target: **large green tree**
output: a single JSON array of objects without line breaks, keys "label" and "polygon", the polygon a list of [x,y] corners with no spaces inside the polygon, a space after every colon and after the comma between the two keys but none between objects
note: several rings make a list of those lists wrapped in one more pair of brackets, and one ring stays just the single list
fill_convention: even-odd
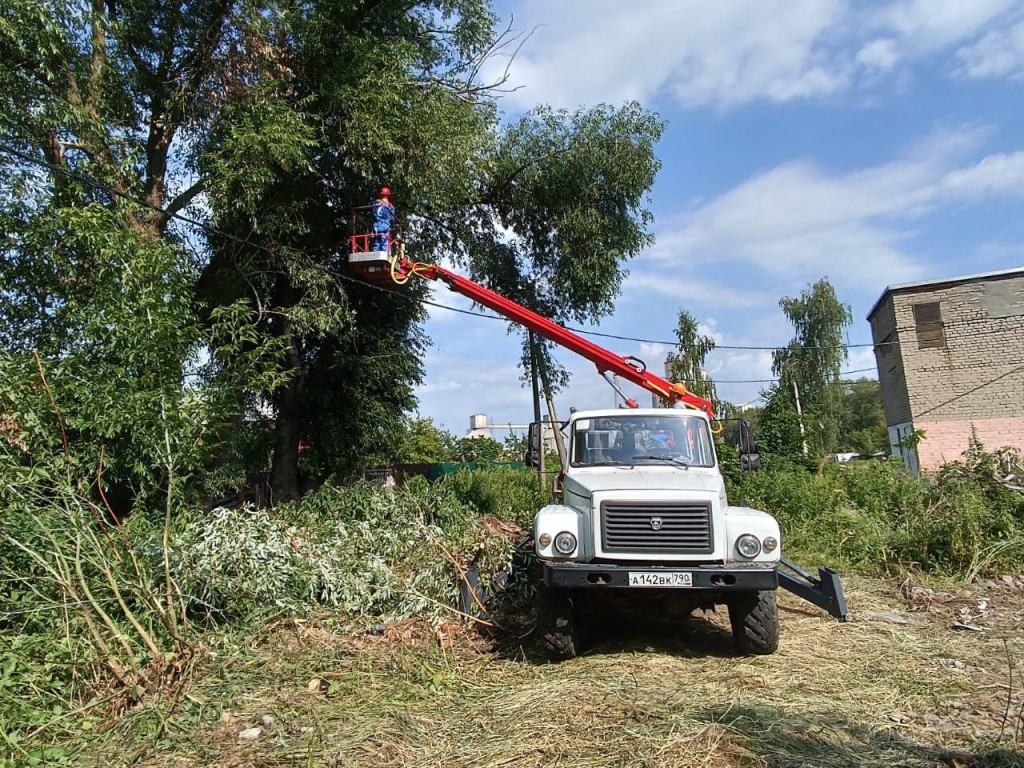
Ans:
[{"label": "large green tree", "polygon": [[[470,193],[445,215],[424,211],[422,237],[488,287],[560,323],[593,323],[610,313],[625,275],[624,264],[652,241],[646,196],[659,166],[653,151],[664,127],[657,117],[634,102],[617,109],[606,105],[571,112],[541,107],[494,131],[488,152],[484,153]],[[554,393],[567,382],[564,369],[553,358],[554,345],[539,340],[535,349],[545,389]],[[529,372],[531,354],[527,334],[523,333],[523,371]]]},{"label": "large green tree", "polygon": [[840,380],[841,369],[848,356],[843,333],[852,320],[850,307],[839,300],[831,283],[824,278],[806,287],[798,297],[783,297],[778,304],[794,327],[794,337],[789,344],[773,353],[773,372],[779,380],[768,392],[761,424],[766,447],[777,453],[803,454],[813,457],[837,450],[843,402],[843,389]]},{"label": "large green tree", "polygon": [[[286,349],[289,380],[268,397],[276,416],[270,481],[277,499],[294,496],[300,489],[300,445],[307,445],[304,466],[315,475],[346,474],[356,465],[395,457],[405,413],[415,406],[412,388],[423,377],[420,362],[426,343],[419,326],[425,286],[412,284],[401,295],[359,284],[346,273],[347,236],[356,225],[350,214],[386,182],[393,190],[405,218],[415,218],[419,209],[448,211],[469,194],[481,153],[488,149],[494,109],[473,73],[494,40],[489,3],[473,0],[444,0],[414,4],[386,2],[356,4],[330,1],[302,4],[280,19],[281,32],[268,37],[273,53],[257,76],[259,86],[240,93],[204,148],[205,161],[224,184],[211,199],[218,228],[244,237],[245,243],[213,236],[214,254],[200,281],[201,296],[212,307],[250,294],[269,314],[262,332],[281,340]],[[410,243],[412,253],[424,251],[423,244]]]},{"label": "large green tree", "polygon": [[[410,257],[450,260],[484,283],[560,321],[592,321],[607,313],[622,281],[622,264],[650,240],[644,198],[657,166],[652,149],[662,127],[637,105],[566,112],[541,109],[502,126],[493,93],[478,75],[484,60],[501,44],[486,0],[322,0],[294,2],[13,0],[0,11],[0,134],[18,155],[0,151],[3,196],[0,334],[9,350],[40,350],[49,361],[80,349],[85,381],[90,358],[105,359],[123,376],[124,398],[153,380],[176,393],[217,391],[218,415],[201,420],[203,453],[236,482],[265,469],[278,499],[301,491],[301,469],[320,478],[395,455],[415,384],[422,378],[424,284],[386,292],[361,283],[345,270],[346,238],[354,226],[350,213],[384,183],[391,185],[403,216]],[[140,311],[118,329],[141,346],[165,345],[139,376],[104,334],[104,302],[114,294]],[[148,301],[159,301],[170,334],[146,332],[155,309],[115,287],[129,279],[139,281]],[[116,441],[129,457],[141,422],[119,416],[121,426],[101,429],[109,452]],[[540,353],[552,389],[563,380],[544,347]],[[83,434],[114,413],[109,411],[78,420]],[[205,220],[199,230],[173,220],[181,212]],[[269,467],[245,465],[242,456],[269,456]],[[253,435],[266,436],[265,448],[253,450]]]},{"label": "large green tree", "polygon": [[210,129],[228,91],[243,86],[252,51],[246,40],[262,9],[241,3],[205,0],[172,3],[53,0],[11,0],[0,8],[0,277],[0,335],[14,408],[24,426],[34,419],[20,407],[48,374],[50,436],[67,435],[68,458],[82,478],[102,478],[128,499],[157,484],[170,489],[178,477],[192,476],[208,460],[217,424],[242,391],[272,386],[278,355],[247,330],[251,321],[246,306],[226,303],[202,322],[192,309],[193,284],[204,256],[197,252],[196,232],[172,226],[171,214],[186,210],[204,191],[207,181],[198,175],[194,149]]}]

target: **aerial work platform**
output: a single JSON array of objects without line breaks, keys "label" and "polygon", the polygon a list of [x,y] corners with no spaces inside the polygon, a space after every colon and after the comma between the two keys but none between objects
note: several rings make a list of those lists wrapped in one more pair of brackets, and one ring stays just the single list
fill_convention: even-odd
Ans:
[{"label": "aerial work platform", "polygon": [[386,251],[368,251],[368,252],[354,253],[349,254],[348,261],[349,265],[364,278],[373,283],[392,283],[391,272],[391,258]]}]

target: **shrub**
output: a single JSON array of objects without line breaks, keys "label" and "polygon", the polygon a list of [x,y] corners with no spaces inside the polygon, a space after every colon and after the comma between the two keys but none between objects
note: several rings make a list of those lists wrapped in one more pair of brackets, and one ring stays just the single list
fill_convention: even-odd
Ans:
[{"label": "shrub", "polygon": [[834,566],[878,573],[911,566],[947,576],[968,577],[978,573],[1016,571],[1024,565],[1024,498],[994,479],[993,456],[977,448],[961,462],[950,464],[935,478],[913,478],[898,460],[826,466],[816,474],[792,467],[748,473],[730,484],[732,498],[775,515],[779,521],[786,553],[799,559],[806,558]]},{"label": "shrub", "polygon": [[486,469],[464,470],[445,480],[456,497],[464,503],[472,506],[481,514],[512,521],[527,529],[531,528],[534,515],[543,506],[551,502],[551,492],[539,487],[537,476],[533,471],[506,467],[495,467]]}]

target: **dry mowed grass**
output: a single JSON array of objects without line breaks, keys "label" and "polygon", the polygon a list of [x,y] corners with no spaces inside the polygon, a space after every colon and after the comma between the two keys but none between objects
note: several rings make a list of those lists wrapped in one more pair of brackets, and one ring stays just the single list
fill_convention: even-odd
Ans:
[{"label": "dry mowed grass", "polygon": [[[971,619],[986,631],[954,631],[952,623],[980,599],[976,592],[905,602],[898,584],[850,579],[846,584],[854,620],[842,625],[786,594],[782,599],[782,647],[773,657],[734,657],[724,614],[696,615],[683,627],[625,619],[595,629],[586,655],[563,664],[550,664],[508,635],[497,646],[466,629],[444,643],[419,624],[388,627],[382,637],[367,633],[364,627],[331,624],[329,618],[281,624],[244,650],[209,649],[186,694],[136,710],[90,741],[87,752],[105,765],[186,766],[391,766],[496,768],[500,766],[622,767],[885,766],[1022,766],[1012,747],[1023,701],[1008,666],[1017,663],[1024,677],[1024,590],[996,589],[987,594],[986,612]],[[263,721],[261,735],[252,742],[240,741],[239,732]]]}]

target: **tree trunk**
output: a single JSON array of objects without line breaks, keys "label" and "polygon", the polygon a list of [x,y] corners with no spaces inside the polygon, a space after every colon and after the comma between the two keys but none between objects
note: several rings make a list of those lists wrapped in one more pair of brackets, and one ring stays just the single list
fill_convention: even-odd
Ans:
[{"label": "tree trunk", "polygon": [[[275,430],[275,443],[271,474],[271,484],[272,498],[275,503],[293,499],[299,496],[299,481],[298,462],[302,423],[302,401],[305,383],[300,341],[292,332],[292,321],[286,315],[280,322],[280,335],[288,335],[287,362],[292,374],[287,384],[281,387],[276,394],[277,404],[277,418]],[[294,304],[294,291],[287,276],[281,275],[275,291],[275,305],[280,308],[291,308]]]}]

